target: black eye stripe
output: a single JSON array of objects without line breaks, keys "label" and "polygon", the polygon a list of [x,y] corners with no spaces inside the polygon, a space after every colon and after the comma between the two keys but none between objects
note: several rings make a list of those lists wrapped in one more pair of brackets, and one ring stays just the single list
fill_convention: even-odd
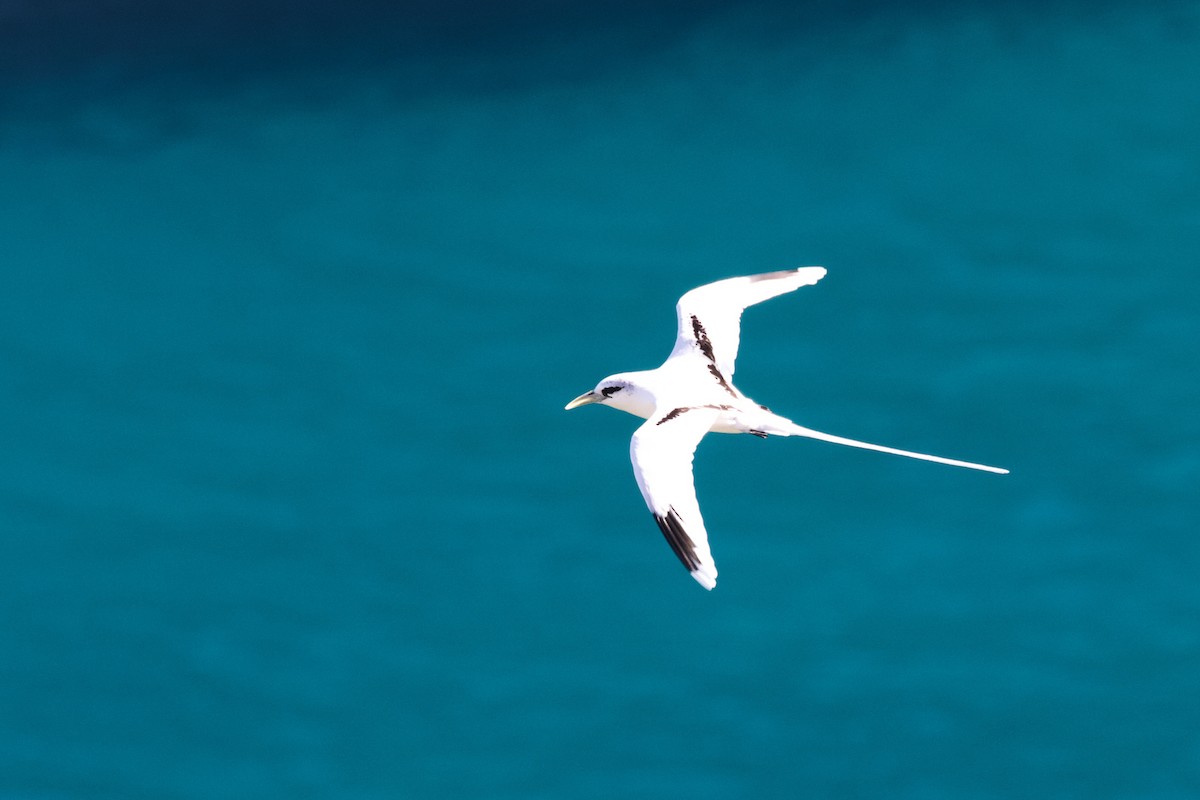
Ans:
[{"label": "black eye stripe", "polygon": [[622,387],[618,386],[605,387],[605,388],[601,390],[601,394],[606,398],[609,398],[613,394],[621,390]]}]

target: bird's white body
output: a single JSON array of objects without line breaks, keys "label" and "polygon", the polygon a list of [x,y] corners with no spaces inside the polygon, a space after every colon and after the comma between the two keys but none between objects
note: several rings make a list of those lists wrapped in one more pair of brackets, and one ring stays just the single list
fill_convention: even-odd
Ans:
[{"label": "bird's white body", "polygon": [[612,396],[605,405],[644,419],[650,419],[659,408],[708,407],[717,412],[708,432],[734,434],[760,432],[779,435],[794,435],[783,431],[795,425],[755,403],[734,387],[735,397],[723,390],[713,392],[714,381],[701,381],[696,387],[690,384],[695,372],[695,365],[688,363],[689,359],[670,359],[657,370],[620,373],[605,380],[627,380],[629,388]]},{"label": "bird's white body", "polygon": [[677,303],[678,333],[674,348],[665,362],[655,370],[620,373],[605,378],[591,391],[568,403],[567,409],[590,403],[607,405],[647,420],[634,434],[631,441],[631,458],[639,488],[658,524],[676,554],[695,579],[709,590],[715,586],[717,571],[695,495],[691,465],[695,448],[705,433],[748,433],[758,436],[800,436],[951,465],[999,473],[1008,472],[1000,468],[892,448],[826,434],[803,427],[750,400],[731,383],[740,339],[740,315],[746,307],[819,280],[827,273],[821,266],[803,268],[723,280],[688,291]]}]

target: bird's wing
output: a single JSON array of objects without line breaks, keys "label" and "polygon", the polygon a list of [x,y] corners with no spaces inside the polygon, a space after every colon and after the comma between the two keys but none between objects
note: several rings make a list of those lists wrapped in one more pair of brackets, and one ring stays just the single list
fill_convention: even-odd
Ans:
[{"label": "bird's wing", "polygon": [[704,285],[686,292],[677,303],[678,330],[677,339],[670,357],[696,352],[713,363],[726,382],[732,380],[740,336],[740,317],[745,308],[806,285],[814,284],[827,274],[824,268],[814,266],[727,279]]},{"label": "bird's wing", "polygon": [[634,434],[631,441],[631,458],[636,479],[647,505],[672,549],[697,582],[711,590],[716,584],[717,570],[709,548],[707,535],[695,493],[692,468],[694,450],[719,414],[719,410],[702,407],[659,409]]}]

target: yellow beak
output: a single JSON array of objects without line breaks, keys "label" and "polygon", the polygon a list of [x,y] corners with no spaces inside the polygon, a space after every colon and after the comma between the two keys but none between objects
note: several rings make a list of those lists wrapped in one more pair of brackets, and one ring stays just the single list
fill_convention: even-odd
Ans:
[{"label": "yellow beak", "polygon": [[602,398],[593,391],[590,391],[572,400],[566,405],[564,410],[570,410],[580,406],[597,402]]}]

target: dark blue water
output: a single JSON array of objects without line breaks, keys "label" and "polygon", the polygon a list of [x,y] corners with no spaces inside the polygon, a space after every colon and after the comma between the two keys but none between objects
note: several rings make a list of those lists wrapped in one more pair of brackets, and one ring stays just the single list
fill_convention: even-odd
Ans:
[{"label": "dark blue water", "polygon": [[[1192,798],[1200,795],[1200,367],[1200,6],[1194,2],[988,7],[925,3],[905,11],[861,5],[355,4],[336,13],[318,4],[6,3],[0,5],[0,796],[6,798],[796,798]],[[722,581],[710,595],[686,576],[647,514],[626,461],[633,418],[602,409],[560,410],[607,373],[656,366],[671,348],[677,295],[707,280],[806,264],[827,265],[825,281],[746,312],[737,381],[752,397],[817,430],[1012,468],[1004,478],[795,439],[709,437],[698,450],[696,479]]]}]

